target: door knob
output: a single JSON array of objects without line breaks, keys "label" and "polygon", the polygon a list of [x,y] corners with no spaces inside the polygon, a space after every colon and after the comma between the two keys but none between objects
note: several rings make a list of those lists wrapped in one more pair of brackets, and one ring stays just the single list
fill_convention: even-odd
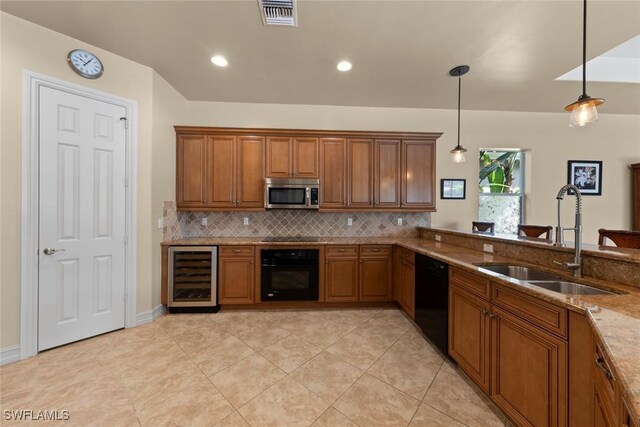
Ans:
[{"label": "door knob", "polygon": [[56,252],[65,251],[65,249],[60,249],[50,248],[48,247],[43,249],[43,253],[46,255],[52,255],[56,253]]}]

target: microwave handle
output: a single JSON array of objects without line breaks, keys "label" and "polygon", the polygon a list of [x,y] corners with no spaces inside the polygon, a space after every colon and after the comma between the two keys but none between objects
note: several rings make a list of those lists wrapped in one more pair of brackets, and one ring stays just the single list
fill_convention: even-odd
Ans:
[{"label": "microwave handle", "polygon": [[310,197],[310,189],[308,186],[306,189],[306,206],[309,207],[310,207],[311,200]]}]

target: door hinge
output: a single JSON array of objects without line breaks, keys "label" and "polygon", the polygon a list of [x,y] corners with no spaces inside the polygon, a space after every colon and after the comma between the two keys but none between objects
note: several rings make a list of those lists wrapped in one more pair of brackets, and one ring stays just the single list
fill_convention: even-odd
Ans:
[{"label": "door hinge", "polygon": [[124,128],[127,129],[128,129],[129,125],[128,124],[128,119],[125,117],[121,117],[120,120],[124,122]]},{"label": "door hinge", "polygon": [[129,186],[129,179],[130,178],[126,177],[124,179],[124,186],[127,187]]},{"label": "door hinge", "polygon": [[123,296],[123,300],[126,304],[127,300],[127,296],[128,297],[127,293],[124,293]]},{"label": "door hinge", "polygon": [[126,234],[123,239],[123,242],[126,246],[128,243],[128,237]]}]

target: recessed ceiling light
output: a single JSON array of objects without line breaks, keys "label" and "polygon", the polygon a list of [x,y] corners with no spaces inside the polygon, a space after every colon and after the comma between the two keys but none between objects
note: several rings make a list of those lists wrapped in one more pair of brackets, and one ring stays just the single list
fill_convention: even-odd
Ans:
[{"label": "recessed ceiling light", "polygon": [[228,62],[226,58],[220,55],[216,55],[211,58],[211,62],[216,65],[220,67],[226,67],[228,64]]},{"label": "recessed ceiling light", "polygon": [[337,64],[337,69],[340,71],[344,72],[348,71],[352,69],[352,65],[350,62],[346,61],[342,61]]}]

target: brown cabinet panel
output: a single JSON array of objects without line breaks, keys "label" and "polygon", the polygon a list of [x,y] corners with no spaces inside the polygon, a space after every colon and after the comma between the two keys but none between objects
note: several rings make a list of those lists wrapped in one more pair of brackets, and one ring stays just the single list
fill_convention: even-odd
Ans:
[{"label": "brown cabinet panel", "polygon": [[[360,253],[359,296],[361,301],[392,301],[392,266],[391,247],[382,246],[378,248],[369,246],[367,247],[361,247]],[[375,252],[377,248],[380,252]]]},{"label": "brown cabinet panel", "polygon": [[347,143],[346,139],[338,138],[324,138],[320,140],[320,181],[321,185],[320,194],[320,208],[342,208],[346,207],[346,191],[347,169]]},{"label": "brown cabinet panel", "polygon": [[569,399],[569,426],[594,427],[594,400],[593,396],[594,384],[593,350],[594,346],[591,326],[586,316],[570,311],[569,316],[569,338],[568,346],[569,360],[568,364],[569,370]]},{"label": "brown cabinet panel", "polygon": [[206,205],[212,207],[235,207],[236,195],[235,191],[236,179],[236,160],[235,137],[231,136],[209,136],[207,142],[207,155]]},{"label": "brown cabinet panel", "polygon": [[350,139],[348,142],[348,206],[353,208],[364,207],[369,208],[373,207],[373,157],[374,147],[373,140],[369,139]]},{"label": "brown cabinet panel", "polygon": [[399,279],[400,283],[399,290],[398,301],[401,306],[413,320],[415,316],[415,266],[405,259],[401,259],[400,264]]},{"label": "brown cabinet panel", "polygon": [[402,207],[431,209],[435,208],[435,141],[418,141],[404,140],[402,144]]},{"label": "brown cabinet panel", "polygon": [[244,208],[259,208],[264,206],[264,145],[264,138],[260,137],[238,137],[237,142],[237,182],[236,193],[237,207]]},{"label": "brown cabinet panel", "polygon": [[461,369],[482,389],[488,393],[490,382],[490,357],[491,353],[490,340],[491,336],[489,315],[491,307],[489,303],[466,291],[456,284],[450,284],[449,293],[449,335],[448,339],[449,353],[456,361]]},{"label": "brown cabinet panel", "polygon": [[293,138],[292,152],[293,160],[293,168],[292,173],[294,177],[303,178],[319,178],[319,164],[318,159],[319,155],[318,144],[318,138]]},{"label": "brown cabinet panel", "polygon": [[325,263],[325,302],[351,302],[358,301],[358,257],[345,255],[334,257],[327,255]]},{"label": "brown cabinet panel", "polygon": [[177,157],[176,180],[176,202],[178,208],[185,207],[203,207],[205,203],[205,192],[206,146],[207,136],[195,136],[179,135],[177,141]]},{"label": "brown cabinet panel", "polygon": [[[250,304],[254,303],[254,266],[253,247],[221,246],[218,264],[218,292],[220,304]],[[250,257],[248,255],[250,248]]]},{"label": "brown cabinet panel", "polygon": [[375,147],[374,170],[374,206],[381,208],[395,208],[400,206],[401,200],[401,140],[375,140]]},{"label": "brown cabinet panel", "polygon": [[632,212],[633,230],[640,231],[640,163],[631,165],[633,185],[632,195],[633,199],[633,210]]},{"label": "brown cabinet panel", "polygon": [[267,137],[266,144],[266,177],[275,178],[287,178],[292,176],[292,159],[291,144],[292,138],[282,137]]},{"label": "brown cabinet panel", "polygon": [[567,425],[567,346],[566,342],[538,328],[510,313],[493,305],[492,311],[494,318],[492,322],[492,367],[491,398],[517,425],[528,426],[545,426],[554,427]]},{"label": "brown cabinet panel", "polygon": [[358,252],[358,245],[346,245],[332,246],[326,246],[326,251],[327,257],[348,256],[356,256],[357,258]]},{"label": "brown cabinet panel", "polygon": [[490,281],[483,277],[455,268],[451,268],[449,271],[449,280],[458,286],[483,298],[489,300],[491,296],[491,292]]}]

